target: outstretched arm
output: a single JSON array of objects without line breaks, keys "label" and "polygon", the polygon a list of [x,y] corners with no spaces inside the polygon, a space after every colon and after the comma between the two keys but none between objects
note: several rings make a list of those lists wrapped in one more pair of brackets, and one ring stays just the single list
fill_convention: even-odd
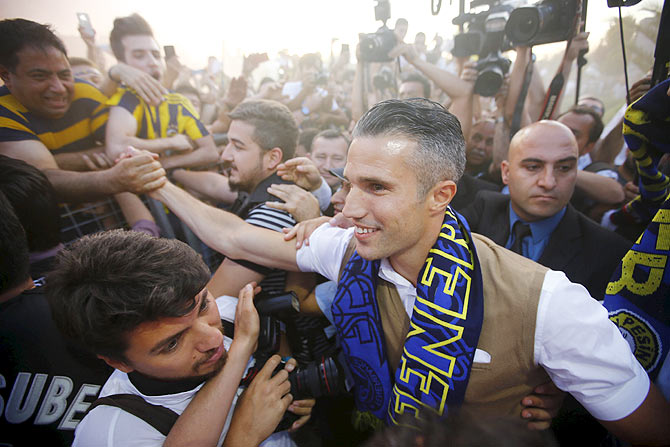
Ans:
[{"label": "outstretched arm", "polygon": [[633,412],[623,419],[612,421],[600,421],[603,426],[619,438],[635,445],[670,445],[670,424],[667,423],[670,419],[670,403],[666,401],[656,386],[650,382],[650,387],[647,396],[640,406]]},{"label": "outstretched arm", "polygon": [[238,217],[232,214],[205,204],[168,181],[165,186],[151,193],[152,197],[159,200],[167,206],[207,245],[233,259],[244,259],[265,266],[284,270],[297,271],[295,243],[285,241],[282,234],[274,231],[257,227],[247,223]]}]

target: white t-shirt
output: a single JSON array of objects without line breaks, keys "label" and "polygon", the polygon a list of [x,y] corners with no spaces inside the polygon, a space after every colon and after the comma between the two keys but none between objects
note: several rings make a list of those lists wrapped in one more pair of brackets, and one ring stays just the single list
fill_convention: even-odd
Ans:
[{"label": "white t-shirt", "polygon": [[[545,276],[539,300],[535,336],[534,355],[535,363],[543,367],[556,385],[562,390],[571,393],[596,419],[608,421],[624,418],[637,409],[646,397],[650,385],[648,376],[631,352],[629,347],[614,324],[609,320],[606,309],[591,297],[583,286],[570,282],[564,273],[550,270]],[[311,234],[308,245],[303,245],[297,254],[297,264],[302,271],[315,271],[336,282],[348,242],[353,235],[353,228],[343,229],[324,224]],[[416,296],[416,289],[410,282],[393,270],[389,260],[383,259],[380,266],[379,276],[395,285],[405,308],[410,318]],[[474,363],[491,361],[489,354],[480,352],[474,359]],[[321,300],[321,305],[328,305]]]},{"label": "white t-shirt", "polygon": [[[73,446],[92,447],[102,446],[109,447],[117,446],[121,447],[132,446],[162,446],[166,438],[148,423],[141,419],[117,407],[101,405],[91,411],[77,426]],[[115,369],[100,392],[100,397],[117,394],[137,394],[150,404],[165,406],[180,415],[190,402],[202,385],[192,390],[169,395],[149,396],[142,394],[129,380],[127,374]],[[271,435],[261,445],[270,447],[291,447],[296,446],[287,432],[283,431]],[[235,303],[226,297],[222,297],[216,300],[221,317],[230,320],[234,318]],[[221,446],[228,430],[236,403],[243,390],[238,388],[222,432],[217,445]],[[231,339],[224,336],[224,344],[226,349],[230,349]]]}]

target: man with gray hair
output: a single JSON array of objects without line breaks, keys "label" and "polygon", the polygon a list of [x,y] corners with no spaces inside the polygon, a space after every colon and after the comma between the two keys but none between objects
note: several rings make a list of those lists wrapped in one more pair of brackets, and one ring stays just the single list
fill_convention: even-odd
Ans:
[{"label": "man with gray hair", "polygon": [[654,444],[670,443],[670,406],[652,384],[616,328],[609,321],[605,309],[588,295],[585,289],[570,282],[563,273],[552,271],[501,247],[486,238],[470,232],[465,220],[449,207],[465,164],[464,141],[458,120],[437,103],[425,100],[388,100],[373,106],[356,125],[345,169],[348,193],[342,213],[355,224],[347,229],[322,224],[300,248],[276,234],[247,225],[234,216],[201,203],[169,183],[153,193],[194,229],[204,242],[227,255],[287,270],[316,271],[339,284],[330,309],[352,378],[360,425],[372,427],[395,423],[405,413],[418,417],[424,411],[444,417],[457,410],[482,416],[533,415],[521,406],[531,399],[527,395],[550,378],[560,389],[572,393],[607,429],[628,442]]}]

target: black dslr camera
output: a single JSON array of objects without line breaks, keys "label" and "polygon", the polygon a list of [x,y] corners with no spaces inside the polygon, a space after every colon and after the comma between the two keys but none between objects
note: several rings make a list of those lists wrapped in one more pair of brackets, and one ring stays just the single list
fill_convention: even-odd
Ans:
[{"label": "black dslr camera", "polygon": [[392,60],[387,54],[396,46],[397,40],[394,32],[386,26],[386,22],[390,17],[390,4],[389,0],[377,0],[377,4],[375,7],[375,20],[383,21],[383,25],[374,33],[359,35],[360,49],[360,55],[363,62],[388,62]]},{"label": "black dslr camera", "polygon": [[498,0],[473,0],[470,4],[470,9],[488,5],[488,10],[476,13],[461,13],[452,22],[467,30],[454,36],[454,47],[451,53],[456,57],[480,56],[477,68],[479,75],[476,81],[474,91],[481,96],[494,96],[502,84],[505,75],[510,69],[510,60],[502,56],[502,52],[512,49],[512,45],[536,45],[563,41],[568,39],[572,30],[578,6],[577,0],[544,0],[532,5],[515,8]]},{"label": "black dslr camera", "polygon": [[502,52],[512,49],[505,37],[505,29],[512,7],[500,3],[496,0],[473,0],[470,5],[471,9],[486,5],[490,6],[486,11],[474,13],[470,12],[461,14],[454,19],[453,23],[460,26],[464,31],[454,36],[454,45],[452,53],[455,57],[466,57],[474,55],[479,55],[479,61],[476,67],[479,74],[474,87],[474,92],[481,96],[494,96],[500,88],[511,64],[510,60],[502,56]]},{"label": "black dslr camera", "polygon": [[524,45],[528,46],[565,41],[570,37],[578,7],[578,0],[543,0],[535,4],[517,8],[511,12],[505,30],[507,37],[514,45]]},{"label": "black dslr camera", "polygon": [[[276,294],[260,293],[254,301],[260,320],[258,347],[254,355],[255,365],[249,372],[243,381],[242,386],[248,385],[270,357],[279,351],[281,324],[299,312],[299,301],[294,292],[282,293]],[[317,398],[324,396],[334,396],[345,392],[345,372],[343,368],[343,362],[335,354],[310,363],[296,367],[289,375],[289,380],[291,387],[291,393],[294,399]],[[287,430],[299,416],[287,412],[275,431]],[[285,364],[282,362],[273,373],[273,375],[283,369]],[[291,344],[291,332],[287,331],[290,346]]]}]

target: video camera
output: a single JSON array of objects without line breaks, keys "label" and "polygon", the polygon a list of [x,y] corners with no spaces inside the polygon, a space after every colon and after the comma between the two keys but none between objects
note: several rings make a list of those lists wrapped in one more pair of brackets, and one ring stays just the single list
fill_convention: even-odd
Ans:
[{"label": "video camera", "polygon": [[[254,354],[255,364],[242,385],[247,385],[270,357],[279,351],[282,324],[298,313],[300,308],[299,301],[294,292],[285,292],[275,294],[261,293],[253,300],[259,314],[260,324],[258,347]],[[310,363],[296,367],[289,375],[289,380],[291,387],[291,393],[294,399],[317,398],[324,396],[334,396],[345,392],[345,372],[342,361],[335,354]],[[288,429],[299,416],[286,412],[276,431]],[[283,369],[285,364],[282,362],[273,373],[273,375]],[[289,338],[289,345],[292,345],[290,331],[287,331]]]},{"label": "video camera", "polygon": [[479,75],[475,83],[474,92],[482,96],[492,96],[497,93],[510,67],[510,60],[502,56],[502,52],[510,50],[515,45],[529,46],[564,41],[570,37],[578,6],[578,0],[543,0],[535,4],[516,8],[499,0],[471,0],[470,9],[488,5],[488,10],[476,13],[463,11],[453,20],[454,24],[466,30],[454,36],[454,47],[451,53],[456,57],[480,56],[476,67]]},{"label": "video camera", "polygon": [[395,33],[386,26],[386,22],[390,17],[391,13],[389,0],[376,0],[375,13],[375,20],[383,21],[383,25],[375,33],[363,34],[359,34],[360,52],[361,60],[365,62],[388,62],[392,60],[387,54],[396,46],[397,40]]}]

